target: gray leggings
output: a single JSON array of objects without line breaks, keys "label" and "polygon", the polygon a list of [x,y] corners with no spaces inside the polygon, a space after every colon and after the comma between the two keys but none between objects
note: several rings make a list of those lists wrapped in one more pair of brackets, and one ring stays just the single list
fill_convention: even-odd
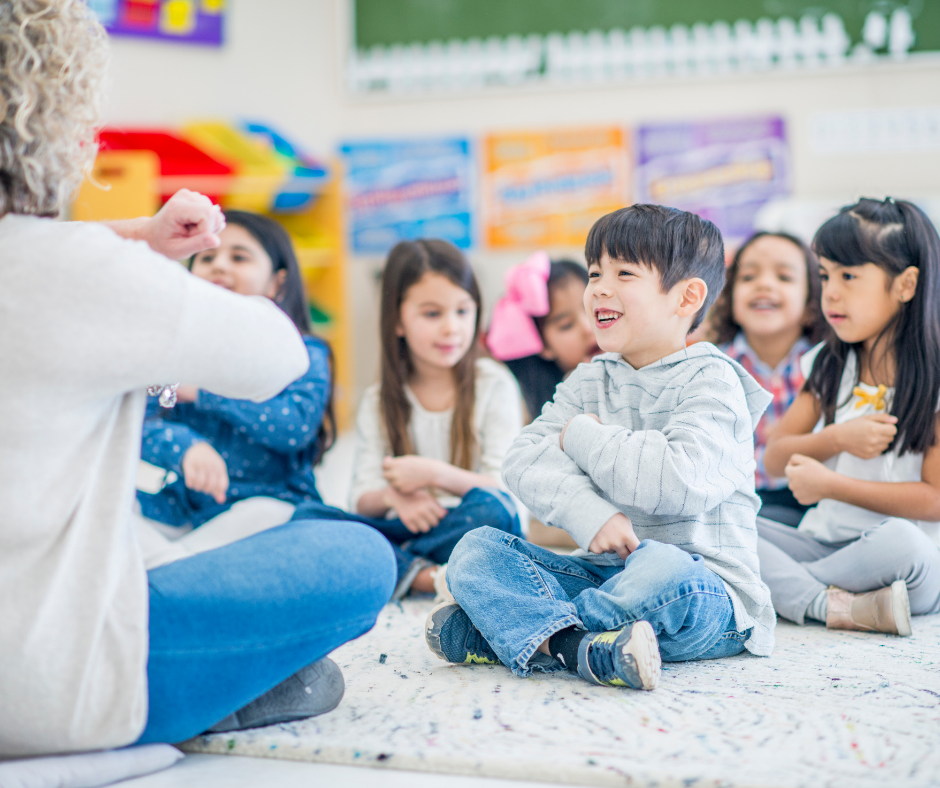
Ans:
[{"label": "gray leggings", "polygon": [[922,530],[909,520],[890,517],[853,540],[835,543],[824,542],[804,532],[762,517],[757,517],[758,551],[762,578],[770,588],[773,605],[778,615],[802,625],[807,609],[814,598],[831,585],[856,593],[882,588],[899,579],[906,581],[913,615],[940,613],[940,549]]}]

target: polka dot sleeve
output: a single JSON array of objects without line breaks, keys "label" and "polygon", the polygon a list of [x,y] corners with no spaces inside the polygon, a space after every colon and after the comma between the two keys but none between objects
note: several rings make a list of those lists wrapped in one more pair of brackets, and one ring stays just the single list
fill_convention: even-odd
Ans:
[{"label": "polka dot sleeve", "polygon": [[304,337],[310,360],[308,372],[276,396],[261,403],[227,398],[201,390],[194,406],[198,411],[215,415],[258,443],[276,452],[287,453],[301,451],[316,441],[330,395],[332,385],[327,345],[320,340],[312,337]]}]

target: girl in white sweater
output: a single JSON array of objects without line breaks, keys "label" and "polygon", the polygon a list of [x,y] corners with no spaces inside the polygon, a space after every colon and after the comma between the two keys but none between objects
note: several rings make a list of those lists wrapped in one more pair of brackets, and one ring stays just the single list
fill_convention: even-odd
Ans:
[{"label": "girl in white sweater", "polygon": [[[439,565],[446,563],[455,545],[465,533],[484,524],[521,536],[516,506],[501,486],[499,478],[503,457],[522,426],[522,400],[516,381],[506,369],[492,360],[477,358],[482,306],[478,284],[468,261],[456,247],[444,240],[422,239],[398,243],[390,252],[382,279],[381,330],[382,360],[381,382],[365,392],[357,417],[358,441],[350,499],[351,518],[369,523],[392,543],[398,567],[398,583],[393,600],[411,590],[431,592]],[[302,504],[294,517],[330,517],[321,504]]]}]

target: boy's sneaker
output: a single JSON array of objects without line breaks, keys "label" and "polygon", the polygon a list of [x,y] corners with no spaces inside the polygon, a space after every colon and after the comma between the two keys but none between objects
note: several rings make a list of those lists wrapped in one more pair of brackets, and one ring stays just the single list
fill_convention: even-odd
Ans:
[{"label": "boy's sneaker", "polygon": [[473,624],[463,609],[455,602],[444,602],[432,609],[426,621],[426,641],[430,649],[437,657],[448,662],[459,664],[500,664],[499,659],[487,641]]},{"label": "boy's sneaker", "polygon": [[629,629],[596,633],[587,633],[581,642],[578,655],[578,672],[581,677],[593,683],[607,686],[630,687],[637,690],[653,690],[659,682],[661,667],[661,658],[656,637],[650,624],[645,621],[638,621]]}]

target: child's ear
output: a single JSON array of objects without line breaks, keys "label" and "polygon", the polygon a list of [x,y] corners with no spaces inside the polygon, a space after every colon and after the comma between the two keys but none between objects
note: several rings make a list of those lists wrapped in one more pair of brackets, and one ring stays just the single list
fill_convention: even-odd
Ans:
[{"label": "child's ear", "polygon": [[555,361],[555,356],[554,352],[550,350],[547,346],[543,346],[543,348],[538,355],[543,359],[549,361]]},{"label": "child's ear", "polygon": [[701,309],[705,302],[708,292],[707,284],[701,278],[693,278],[683,282],[678,285],[681,289],[681,299],[676,314],[682,318],[693,316]]},{"label": "child's ear", "polygon": [[266,295],[270,300],[278,300],[277,297],[281,290],[286,279],[287,273],[287,269],[281,269],[271,278]]},{"label": "child's ear", "polygon": [[906,303],[911,301],[915,295],[919,276],[919,268],[913,266],[909,266],[895,278],[892,288],[901,302]]}]

